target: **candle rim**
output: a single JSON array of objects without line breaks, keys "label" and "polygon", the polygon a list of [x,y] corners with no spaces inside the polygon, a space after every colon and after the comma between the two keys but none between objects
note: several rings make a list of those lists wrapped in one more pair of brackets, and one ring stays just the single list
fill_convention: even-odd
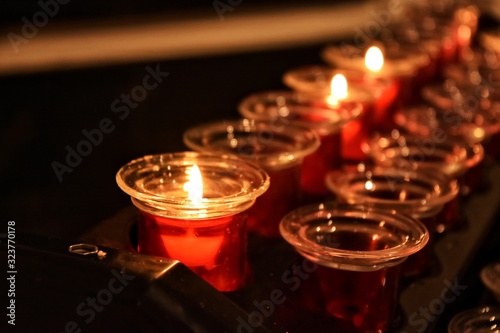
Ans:
[{"label": "candle rim", "polygon": [[[458,195],[460,187],[456,179],[434,167],[423,167],[408,171],[393,165],[387,166],[378,166],[366,168],[362,171],[354,170],[346,171],[341,174],[337,171],[332,171],[326,174],[325,181],[328,189],[351,203],[370,203],[382,207],[393,209],[398,209],[404,211],[408,214],[421,214],[425,215],[450,201]],[[433,190],[427,190],[424,196],[419,198],[406,200],[388,199],[370,196],[353,190],[352,184],[358,183],[357,179],[369,181],[373,177],[383,177],[386,184],[389,176],[404,180],[406,185],[410,182],[422,189],[424,183]]]},{"label": "candle rim", "polygon": [[[240,119],[222,120],[203,123],[192,127],[185,131],[183,135],[183,141],[189,148],[200,152],[234,154],[243,159],[255,162],[265,168],[269,168],[274,170],[278,169],[291,167],[300,163],[304,157],[311,154],[319,148],[320,144],[320,140],[317,134],[313,131],[305,127],[294,124],[290,124],[282,125],[262,120]],[[235,140],[238,135],[244,135],[244,133],[252,133],[256,135],[251,138],[262,141],[262,145],[265,146],[267,141],[275,139],[282,138],[281,145],[289,145],[282,149],[275,151],[265,151],[258,152],[248,155],[242,153],[234,152],[235,147],[226,146],[220,147],[214,147],[214,144],[222,143],[231,144],[230,139],[224,140],[211,141],[213,137],[221,136],[223,134],[231,135]],[[273,136],[270,138],[260,138],[264,135],[268,135]],[[288,144],[284,140],[294,141]],[[292,151],[285,150],[291,146]],[[234,131],[229,133],[229,127]]]},{"label": "candle rim", "polygon": [[[365,271],[370,271],[399,264],[408,256],[422,249],[429,240],[429,233],[426,227],[418,220],[410,216],[398,213],[394,210],[380,209],[364,205],[356,205],[333,202],[324,202],[324,203],[308,205],[297,208],[284,216],[280,223],[280,231],[285,240],[295,247],[297,251],[313,261],[323,265],[343,269]],[[385,226],[398,227],[403,234],[399,238],[402,242],[386,249],[374,250],[349,250],[322,245],[306,235],[304,229],[311,222],[318,219],[323,219],[331,221],[332,227],[335,223],[334,218],[354,218],[364,221],[376,221],[385,222],[378,225],[382,228],[389,228]]]},{"label": "candle rim", "polygon": [[[228,154],[211,154],[186,151],[182,152],[147,155],[133,160],[120,168],[116,175],[116,180],[119,187],[136,201],[140,203],[146,208],[167,214],[193,216],[204,210],[207,216],[217,215],[221,211],[227,210],[234,211],[240,210],[252,204],[256,198],[266,192],[270,184],[270,177],[262,168],[253,163]],[[149,181],[159,178],[165,170],[158,166],[174,160],[179,168],[185,168],[196,163],[203,173],[206,166],[213,162],[221,172],[233,176],[235,181],[239,182],[239,190],[217,197],[203,198],[200,205],[187,204],[187,195],[173,197],[155,193],[145,188],[142,182],[145,178]],[[206,176],[214,177],[213,182],[220,182],[220,176],[206,173],[204,183],[208,182]]]}]

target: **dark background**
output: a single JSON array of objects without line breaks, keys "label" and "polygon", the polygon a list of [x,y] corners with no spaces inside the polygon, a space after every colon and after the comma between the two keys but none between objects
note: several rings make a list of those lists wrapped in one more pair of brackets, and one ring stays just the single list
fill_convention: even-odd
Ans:
[{"label": "dark background", "polygon": [[[17,230],[64,238],[73,239],[97,223],[112,216],[121,208],[130,204],[129,198],[116,186],[115,175],[120,167],[132,159],[148,154],[187,150],[182,141],[182,133],[190,126],[210,120],[238,117],[237,104],[245,96],[256,91],[282,88],[281,75],[290,68],[301,65],[322,62],[318,54],[324,44],[267,51],[250,52],[216,56],[129,64],[40,73],[0,76],[0,181],[2,185],[0,203],[1,221],[15,220]],[[64,21],[102,22],[109,18],[137,17],[154,13],[181,13],[178,18],[202,15],[220,20],[211,2],[151,1],[102,2],[73,0],[61,7],[60,12],[54,19]],[[110,118],[115,126],[114,132],[104,135],[102,142],[91,151],[71,173],[64,173],[62,183],[58,179],[51,165],[55,161],[65,164],[68,146],[76,150],[77,144],[86,138],[81,131],[96,129],[103,118]],[[123,121],[111,109],[112,102],[123,94],[130,94],[132,88],[143,83],[147,65],[154,69],[159,64],[160,71],[171,73],[156,89],[149,91],[147,96]],[[11,2],[1,4],[0,17],[5,32],[11,26],[23,25],[19,18],[25,16],[30,18],[39,8],[37,3],[32,1]],[[238,13],[259,10],[265,1],[243,2],[237,8]],[[299,2],[277,1],[264,6],[301,6]]]}]

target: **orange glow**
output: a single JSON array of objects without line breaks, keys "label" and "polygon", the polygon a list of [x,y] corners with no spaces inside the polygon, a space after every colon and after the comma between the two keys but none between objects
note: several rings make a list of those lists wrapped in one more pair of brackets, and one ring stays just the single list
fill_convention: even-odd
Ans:
[{"label": "orange glow", "polygon": [[341,74],[336,74],[333,78],[330,85],[331,91],[330,95],[328,97],[328,103],[333,105],[337,105],[339,100],[341,100],[347,98],[348,94],[348,84],[346,78]]},{"label": "orange glow", "polygon": [[458,40],[461,45],[465,45],[469,44],[470,41],[472,36],[472,31],[470,27],[466,25],[460,25],[458,28]]},{"label": "orange glow", "polygon": [[384,64],[384,57],[382,52],[379,47],[373,46],[372,45],[367,51],[365,55],[365,64],[366,68],[373,72],[377,72],[381,70]]}]

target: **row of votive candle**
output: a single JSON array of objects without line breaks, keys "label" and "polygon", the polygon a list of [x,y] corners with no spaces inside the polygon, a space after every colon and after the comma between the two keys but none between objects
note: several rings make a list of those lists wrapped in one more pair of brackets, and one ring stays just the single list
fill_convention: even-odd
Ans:
[{"label": "row of votive candle", "polygon": [[[245,286],[250,270],[246,259],[247,231],[278,240],[281,236],[296,249],[299,255],[315,263],[321,312],[338,320],[340,326],[356,332],[386,332],[395,326],[400,279],[420,277],[427,271],[436,235],[461,226],[460,201],[480,186],[480,166],[484,156],[483,144],[493,139],[500,130],[500,121],[494,85],[477,89],[477,75],[500,75],[500,70],[491,65],[492,52],[472,44],[479,14],[474,6],[458,6],[441,13],[428,2],[419,9],[426,13],[423,21],[399,19],[385,27],[377,40],[362,46],[327,46],[322,54],[328,65],[313,65],[292,69],[283,74],[283,81],[291,90],[257,92],[244,98],[237,107],[242,119],[216,121],[194,126],[184,133],[183,142],[194,151],[147,156],[129,162],[117,173],[117,182],[139,209],[137,250],[141,253],[172,258],[181,261],[220,291],[233,291]],[[466,104],[471,96],[477,98],[477,104]]]}]

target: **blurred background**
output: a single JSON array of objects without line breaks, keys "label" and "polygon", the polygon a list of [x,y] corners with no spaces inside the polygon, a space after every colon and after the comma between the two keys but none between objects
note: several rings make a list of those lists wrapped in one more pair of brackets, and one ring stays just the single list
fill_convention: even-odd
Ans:
[{"label": "blurred background", "polygon": [[[0,110],[0,137],[1,221],[16,220],[17,231],[24,231],[66,239],[73,239],[104,219],[111,217],[130,203],[129,197],[119,190],[115,181],[116,170],[132,159],[148,154],[187,150],[182,141],[182,133],[190,126],[210,120],[238,117],[236,107],[239,101],[248,94],[262,90],[283,88],[280,75],[292,67],[321,62],[319,52],[326,43],[337,42],[353,35],[355,27],[365,22],[373,9],[387,4],[373,1],[235,1],[114,1],[43,0],[2,2],[0,12]],[[141,90],[145,79],[152,72],[161,73],[152,90]],[[103,120],[108,133],[97,134]],[[85,133],[94,133],[94,143],[90,143]],[[86,156],[73,156],[80,149]]]}]

